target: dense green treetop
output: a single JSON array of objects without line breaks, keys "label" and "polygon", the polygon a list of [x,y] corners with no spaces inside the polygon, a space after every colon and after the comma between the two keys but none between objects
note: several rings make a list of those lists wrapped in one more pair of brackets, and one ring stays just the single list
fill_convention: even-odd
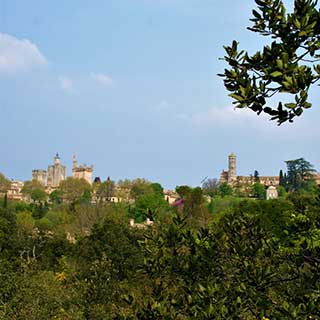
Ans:
[{"label": "dense green treetop", "polygon": [[23,186],[22,191],[23,194],[31,196],[31,195],[34,190],[45,190],[45,189],[44,185],[40,183],[40,182],[36,180],[31,180],[33,181],[25,181]]},{"label": "dense green treetop", "polygon": [[62,203],[62,198],[61,191],[59,189],[55,189],[57,190],[52,191],[49,196],[50,201],[55,204],[59,204]]},{"label": "dense green treetop", "polygon": [[256,182],[252,185],[252,189],[251,187],[253,197],[254,197],[258,199],[265,199],[266,195],[266,187],[262,184],[258,182]]},{"label": "dense green treetop", "polygon": [[160,183],[152,183],[151,186],[152,189],[155,194],[161,197],[163,197],[164,196],[163,191],[164,191],[163,188]]},{"label": "dense green treetop", "polygon": [[89,183],[84,179],[77,179],[70,177],[69,177],[65,180],[61,181],[59,188],[63,200],[68,202],[70,203],[74,203],[84,197],[86,198],[87,196],[90,198],[91,187]]},{"label": "dense green treetop", "polygon": [[310,191],[316,187],[314,177],[315,170],[312,164],[303,158],[298,158],[300,159],[290,160],[286,161],[287,169],[287,173],[285,181],[285,186],[288,191],[297,191],[301,190]]},{"label": "dense green treetop", "polygon": [[176,187],[176,191],[181,198],[183,202],[182,206],[182,210],[180,210],[187,219],[186,221],[191,224],[196,228],[201,227],[208,225],[210,218],[207,202],[204,195],[202,188],[198,187],[192,188],[188,186],[180,186]]},{"label": "dense green treetop", "polygon": [[135,200],[140,196],[146,194],[147,194],[153,191],[152,187],[150,182],[144,179],[138,178],[133,180],[132,180],[131,184],[130,193],[131,198]]},{"label": "dense green treetop", "polygon": [[233,191],[231,186],[226,182],[224,182],[219,185],[219,187],[218,192],[221,197],[222,195],[222,197],[231,195]]},{"label": "dense green treetop", "polygon": [[163,212],[168,210],[169,206],[167,202],[164,198],[162,186],[158,183],[153,183],[137,181],[139,182],[133,184],[133,189],[131,189],[131,194],[133,194],[135,198],[134,204],[131,208],[130,212],[132,217],[138,222],[143,222],[148,218],[152,220],[157,219],[160,213],[160,216]]},{"label": "dense green treetop", "polygon": [[26,181],[22,189],[22,193],[27,196],[35,202],[36,202],[40,203],[45,201],[47,198],[47,194],[46,194],[44,185],[40,183],[40,182],[36,180],[31,180],[33,181]]},{"label": "dense green treetop", "polygon": [[115,194],[115,182],[111,180],[108,178],[107,180],[101,183],[97,186],[97,191],[96,193],[99,200],[105,200],[110,201],[110,200]]}]

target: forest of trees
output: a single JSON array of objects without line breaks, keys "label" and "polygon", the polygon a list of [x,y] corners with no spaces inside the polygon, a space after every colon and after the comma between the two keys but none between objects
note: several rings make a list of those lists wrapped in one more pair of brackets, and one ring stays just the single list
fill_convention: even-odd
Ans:
[{"label": "forest of trees", "polygon": [[[48,197],[37,182],[27,182],[23,191],[31,197],[28,202],[9,200],[4,196],[0,203],[0,319],[199,319],[320,319],[320,193],[312,176],[312,165],[304,159],[287,161],[287,172],[283,173],[281,182],[283,191],[279,199],[266,201],[259,192],[259,174],[254,172],[254,183],[251,189],[251,196],[239,195],[237,188],[222,184],[213,179],[205,182],[203,188],[198,187],[178,186],[176,191],[180,198],[179,205],[171,205],[164,199],[162,185],[141,179],[119,182],[123,189],[122,196],[132,200],[115,203],[109,200],[115,191],[115,183],[109,179],[104,182],[95,183],[92,188],[84,181],[67,179]],[[132,218],[141,223],[147,218],[153,220],[152,226],[131,227],[128,221]],[[2,188],[8,187],[6,179],[2,176]],[[96,194],[96,201],[92,202],[92,191]]]}]

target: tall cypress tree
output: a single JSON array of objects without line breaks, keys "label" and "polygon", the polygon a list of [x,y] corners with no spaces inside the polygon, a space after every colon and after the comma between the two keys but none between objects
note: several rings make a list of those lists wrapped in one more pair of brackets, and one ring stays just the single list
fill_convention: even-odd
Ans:
[{"label": "tall cypress tree", "polygon": [[7,208],[8,206],[8,197],[6,192],[3,200],[3,208]]},{"label": "tall cypress tree", "polygon": [[285,183],[285,178],[283,174],[283,170],[280,170],[279,175],[279,185],[285,187],[286,181]]}]

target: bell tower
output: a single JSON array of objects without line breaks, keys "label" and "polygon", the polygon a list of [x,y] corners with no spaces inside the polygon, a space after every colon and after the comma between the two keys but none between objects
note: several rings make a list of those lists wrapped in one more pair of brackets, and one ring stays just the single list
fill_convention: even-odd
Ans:
[{"label": "bell tower", "polygon": [[236,171],[236,155],[233,153],[231,153],[228,158],[228,182],[230,182],[236,180],[237,176]]},{"label": "bell tower", "polygon": [[60,157],[58,153],[56,153],[56,156],[54,158],[54,164],[56,165],[60,165],[61,161]]},{"label": "bell tower", "polygon": [[78,167],[76,155],[74,153],[73,157],[73,161],[72,172],[74,172],[77,168]]}]

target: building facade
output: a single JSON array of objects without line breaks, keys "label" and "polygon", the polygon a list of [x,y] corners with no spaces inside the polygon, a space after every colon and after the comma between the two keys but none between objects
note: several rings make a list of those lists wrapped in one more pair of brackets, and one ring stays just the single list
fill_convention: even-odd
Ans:
[{"label": "building facade", "polygon": [[57,153],[54,159],[54,164],[49,166],[48,165],[47,178],[47,187],[50,188],[56,188],[59,186],[60,182],[66,179],[66,167],[61,164],[61,160],[58,153]]},{"label": "building facade", "polygon": [[[60,185],[61,181],[66,180],[66,166],[62,165],[60,157],[58,152],[54,158],[54,162],[53,165],[49,165],[47,170],[37,169],[32,171],[32,180],[39,181],[42,185],[46,187],[47,192],[51,192]],[[73,158],[72,177],[76,179],[85,179],[88,183],[92,184],[93,166],[78,165],[75,155]]]},{"label": "building facade", "polygon": [[231,153],[228,157],[228,171],[223,170],[221,173],[220,179],[220,183],[222,183],[226,182],[230,184],[231,184],[237,180],[237,174],[236,155],[233,153]]},{"label": "building facade", "polygon": [[37,169],[32,171],[32,180],[40,182],[43,186],[46,186],[47,184],[47,171],[45,170],[41,170]]},{"label": "building facade", "polygon": [[[220,179],[220,183],[225,183],[225,182],[233,186],[238,185],[251,185],[255,183],[256,182],[254,177],[252,176],[237,176],[237,170],[236,155],[232,153],[228,156],[228,171],[223,170],[221,173]],[[267,186],[278,186],[279,184],[279,176],[259,176],[259,182],[264,185]]]},{"label": "building facade", "polygon": [[93,170],[93,166],[80,165],[79,167],[75,154],[73,157],[72,176],[73,178],[78,179],[83,179],[87,181],[88,183],[92,184],[92,178]]},{"label": "building facade", "polygon": [[24,182],[20,181],[12,180],[11,183],[10,188],[7,193],[8,199],[15,200],[22,200],[23,198],[22,190],[24,185]]}]

